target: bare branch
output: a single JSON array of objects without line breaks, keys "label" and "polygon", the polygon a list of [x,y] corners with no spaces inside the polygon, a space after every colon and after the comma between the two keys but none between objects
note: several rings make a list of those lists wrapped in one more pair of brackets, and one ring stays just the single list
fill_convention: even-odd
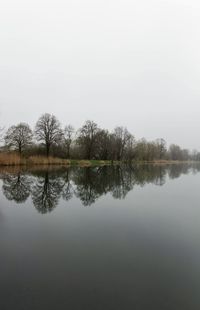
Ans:
[{"label": "bare branch", "polygon": [[15,126],[11,126],[8,130],[6,134],[4,139],[6,144],[8,147],[18,151],[20,155],[24,149],[32,143],[32,138],[33,136],[32,131],[27,123],[21,123]]},{"label": "bare branch", "polygon": [[47,113],[41,116],[36,124],[35,131],[35,135],[37,140],[42,142],[45,145],[47,157],[49,156],[50,149],[53,144],[57,144],[62,140],[63,134],[61,128],[60,123],[54,115],[51,115]]}]

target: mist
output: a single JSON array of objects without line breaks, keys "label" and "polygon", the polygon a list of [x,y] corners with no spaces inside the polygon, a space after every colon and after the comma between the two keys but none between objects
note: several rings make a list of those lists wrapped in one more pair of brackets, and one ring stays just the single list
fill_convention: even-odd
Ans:
[{"label": "mist", "polygon": [[200,109],[200,64],[199,60],[200,50],[199,36],[200,22],[200,1],[172,0],[165,1],[147,0],[136,1],[120,0],[103,0],[99,1],[89,0],[48,1],[2,0],[0,6],[0,126],[8,127],[19,122],[27,122],[33,127],[41,114],[47,112],[54,114],[62,122],[63,126],[70,123],[77,129],[89,118],[101,126],[111,130],[118,125],[126,126],[134,135],[137,140],[144,137],[150,140],[163,137],[169,143],[177,143],[183,147],[193,149],[200,149],[199,133],[200,129],[199,115]]}]

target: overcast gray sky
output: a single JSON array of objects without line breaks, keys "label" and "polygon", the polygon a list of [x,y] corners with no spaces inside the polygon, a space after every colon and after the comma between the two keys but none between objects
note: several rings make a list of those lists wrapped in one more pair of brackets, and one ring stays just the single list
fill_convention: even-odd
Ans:
[{"label": "overcast gray sky", "polygon": [[124,125],[138,138],[145,137],[149,140],[162,137],[169,143],[177,143],[184,147],[200,149],[200,0],[194,0],[16,0],[1,0],[0,5],[0,125],[8,126],[21,121],[29,122],[32,127],[42,112],[54,113],[64,125],[70,123],[78,129],[86,119],[92,119],[101,126],[111,130],[117,125]]}]

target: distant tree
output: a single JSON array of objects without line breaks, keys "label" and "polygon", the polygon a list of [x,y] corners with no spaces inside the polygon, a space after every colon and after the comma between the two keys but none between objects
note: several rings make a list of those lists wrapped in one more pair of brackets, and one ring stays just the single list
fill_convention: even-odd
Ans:
[{"label": "distant tree", "polygon": [[198,151],[194,149],[193,148],[191,155],[192,160],[195,160],[193,161],[198,160],[197,157],[198,159]]},{"label": "distant tree", "polygon": [[162,139],[158,139],[156,140],[158,151],[158,155],[160,160],[164,158],[166,154],[167,150],[166,146],[166,142],[165,140],[161,138]]},{"label": "distant tree", "polygon": [[[197,152],[197,153],[194,159],[192,160],[200,161],[200,152]],[[191,157],[192,157],[192,156],[191,155]]]},{"label": "distant tree", "polygon": [[188,149],[183,149],[182,152],[182,160],[186,161],[190,160],[190,153]]},{"label": "distant tree", "polygon": [[86,121],[84,125],[79,129],[77,143],[82,147],[84,154],[85,158],[90,160],[91,159],[94,157],[95,157],[95,146],[97,142],[97,134],[99,131],[97,124],[92,121],[88,120],[89,121]]},{"label": "distant tree", "polygon": [[160,158],[160,154],[158,144],[153,141],[149,142],[146,142],[146,147],[145,160],[150,161],[154,161],[152,160],[158,159]]},{"label": "distant tree", "polygon": [[143,138],[135,143],[134,152],[134,159],[140,160],[143,161],[147,161],[160,160],[166,158],[167,152],[165,139],[158,139],[155,141],[147,141],[147,140]]},{"label": "distant tree", "polygon": [[60,123],[54,115],[51,115],[47,113],[42,115],[39,119],[36,124],[35,131],[35,135],[37,140],[43,142],[44,146],[45,144],[47,158],[49,156],[50,150],[53,144],[57,144],[62,140],[63,134],[61,128]]},{"label": "distant tree", "polygon": [[126,129],[128,128],[120,127],[116,127],[114,131],[113,137],[114,139],[114,145],[116,157],[117,160],[122,160],[124,156],[125,149],[129,141],[131,140],[132,136],[128,130]]},{"label": "distant tree", "polygon": [[73,140],[73,136],[75,131],[73,126],[71,125],[67,125],[64,130],[64,139],[67,151],[67,158],[70,158],[70,151]]},{"label": "distant tree", "polygon": [[141,140],[137,141],[135,148],[135,158],[140,161],[144,161],[147,160],[148,156],[147,153],[148,155],[148,141],[147,143],[146,139],[142,138]]},{"label": "distant tree", "polygon": [[180,147],[180,146],[173,144],[171,145],[170,145],[169,149],[169,153],[170,159],[175,160],[182,160],[182,151]]},{"label": "distant tree", "polygon": [[20,155],[24,149],[32,143],[32,136],[33,138],[32,131],[27,123],[21,123],[15,126],[11,126],[8,130],[5,136],[5,144],[9,147],[14,149],[18,151]]},{"label": "distant tree", "polygon": [[131,160],[134,160],[135,156],[135,146],[136,144],[135,139],[133,135],[131,135],[130,139],[127,141],[125,151],[124,157],[129,163],[133,161]]},{"label": "distant tree", "polygon": [[98,143],[96,143],[95,148],[95,157],[100,160],[108,160],[108,157],[109,159],[111,149],[110,136],[109,132],[106,130],[103,129],[99,130],[96,136],[96,139]]}]

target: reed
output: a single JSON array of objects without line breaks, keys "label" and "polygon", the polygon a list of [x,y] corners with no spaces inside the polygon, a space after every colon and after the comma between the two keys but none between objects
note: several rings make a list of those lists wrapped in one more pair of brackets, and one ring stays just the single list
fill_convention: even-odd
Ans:
[{"label": "reed", "polygon": [[39,156],[21,157],[17,153],[11,152],[9,153],[4,152],[0,153],[0,166],[29,166],[38,166],[36,165],[45,166],[61,165],[64,166],[81,166],[85,167],[94,166],[99,166],[110,165],[112,161],[96,160],[71,160],[54,157],[50,156],[50,157],[43,156]]},{"label": "reed", "polygon": [[20,158],[20,156],[16,153],[0,153],[0,165],[5,166],[14,166],[19,165],[17,166],[25,164],[26,160],[22,158]]},{"label": "reed", "polygon": [[27,159],[27,164],[32,165],[70,165],[70,160],[58,158],[53,157],[37,156],[32,156]]},{"label": "reed", "polygon": [[32,156],[28,158],[22,157],[21,157],[16,153],[0,153],[0,166],[12,166],[31,165],[69,165],[70,163],[70,161],[66,159],[62,159],[58,158],[41,156]]}]

